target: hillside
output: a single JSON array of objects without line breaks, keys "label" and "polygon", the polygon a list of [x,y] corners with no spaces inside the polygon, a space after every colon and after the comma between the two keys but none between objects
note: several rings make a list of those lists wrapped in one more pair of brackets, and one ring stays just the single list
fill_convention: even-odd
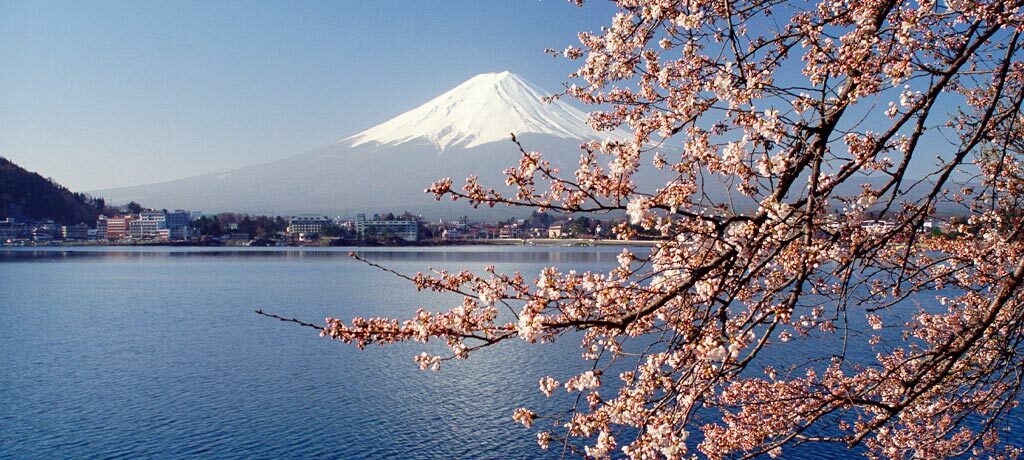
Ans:
[{"label": "hillside", "polygon": [[71,225],[82,222],[93,223],[104,208],[103,199],[93,199],[84,194],[72,192],[65,187],[50,180],[36,173],[29,171],[0,156],[0,219],[11,217],[20,220],[53,220],[56,224]]}]

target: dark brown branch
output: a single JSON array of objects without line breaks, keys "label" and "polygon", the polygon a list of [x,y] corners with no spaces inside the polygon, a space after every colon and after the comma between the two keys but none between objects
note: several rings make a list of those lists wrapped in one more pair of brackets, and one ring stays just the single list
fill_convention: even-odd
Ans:
[{"label": "dark brown branch", "polygon": [[264,312],[261,308],[254,311],[256,314],[267,317],[277,319],[280,321],[294,323],[299,325],[305,327],[316,329],[320,331],[324,331],[325,327],[314,324],[293,318],[284,317],[276,314]]}]

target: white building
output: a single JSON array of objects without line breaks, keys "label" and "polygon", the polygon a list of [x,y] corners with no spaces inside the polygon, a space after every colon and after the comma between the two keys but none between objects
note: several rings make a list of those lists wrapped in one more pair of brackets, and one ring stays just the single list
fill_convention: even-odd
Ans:
[{"label": "white building", "polygon": [[322,232],[324,226],[330,224],[330,220],[322,216],[298,216],[289,218],[289,224],[287,231],[290,237],[304,241],[313,239],[317,239]]},{"label": "white building", "polygon": [[416,241],[418,238],[418,225],[416,221],[412,220],[387,220],[381,219],[376,215],[373,219],[367,219],[365,214],[359,214],[355,223],[356,229],[360,238],[365,238],[369,236],[392,236],[400,238],[407,241]]},{"label": "white building", "polygon": [[880,234],[887,233],[896,227],[895,222],[880,220],[866,220],[861,222],[861,228],[869,233],[876,234]]},{"label": "white building", "polygon": [[549,226],[547,233],[547,237],[551,239],[555,239],[563,237],[565,235],[564,228],[564,223],[557,223]]},{"label": "white building", "polygon": [[145,239],[154,238],[161,236],[159,230],[166,229],[166,217],[164,211],[142,211],[139,215],[139,219],[132,221],[129,225],[129,234],[132,239]]}]

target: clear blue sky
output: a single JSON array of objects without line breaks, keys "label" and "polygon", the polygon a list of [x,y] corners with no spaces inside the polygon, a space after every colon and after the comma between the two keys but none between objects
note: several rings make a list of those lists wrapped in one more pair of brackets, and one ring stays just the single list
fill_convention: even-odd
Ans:
[{"label": "clear blue sky", "polygon": [[251,2],[206,1],[144,2],[10,2],[0,0],[0,155],[79,191],[160,181],[281,158],[326,145],[407,110],[479,73],[509,69],[548,90],[556,90],[574,68],[570,62],[545,55],[542,50],[576,44],[576,31],[599,29],[611,16],[610,6],[598,1],[580,9],[563,0],[487,1]]}]

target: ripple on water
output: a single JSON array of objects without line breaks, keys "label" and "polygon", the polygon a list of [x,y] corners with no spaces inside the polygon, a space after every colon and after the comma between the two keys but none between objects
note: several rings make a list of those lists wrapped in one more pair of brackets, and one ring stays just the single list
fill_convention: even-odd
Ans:
[{"label": "ripple on water", "polygon": [[[454,305],[453,298],[416,292],[400,280],[346,258],[347,249],[326,251],[222,250],[89,250],[0,251],[0,305],[5,319],[0,344],[0,458],[310,458],[556,458],[560,452],[542,452],[535,446],[535,433],[512,422],[511,413],[518,406],[549,408],[553,405],[536,390],[538,377],[549,374],[562,378],[580,367],[578,344],[569,339],[538,348],[512,342],[477,354],[468,362],[451,363],[438,373],[420,372],[411,360],[422,346],[372,347],[362,352],[317,337],[316,333],[259,317],[251,312],[258,307],[314,321],[330,316],[382,315],[409,316],[419,307],[436,308]],[[409,272],[495,263],[500,271],[522,270],[529,277],[545,266],[608,270],[615,262],[619,248],[469,248],[454,250],[432,249],[376,249],[362,255]],[[816,458],[823,451],[787,451],[787,458]]]}]

